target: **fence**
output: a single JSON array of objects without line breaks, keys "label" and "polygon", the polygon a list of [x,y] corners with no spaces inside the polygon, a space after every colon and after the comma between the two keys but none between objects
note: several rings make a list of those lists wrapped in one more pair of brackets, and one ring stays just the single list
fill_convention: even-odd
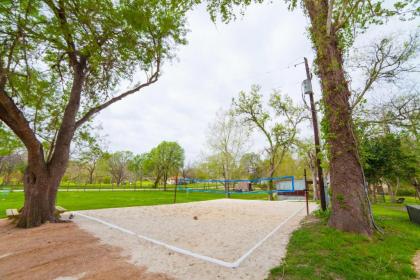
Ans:
[{"label": "fence", "polygon": [[[129,183],[117,185],[118,184],[88,184],[66,183],[62,183],[59,187],[59,191],[69,192],[74,191],[74,192],[99,191],[145,191],[164,191],[165,189],[163,185],[159,185],[155,188],[152,183],[146,182],[141,183]],[[9,190],[13,192],[19,192],[23,191],[24,187],[22,184],[11,184],[7,185],[0,185],[0,190],[5,189]],[[167,191],[173,191],[175,185],[167,185],[166,188]]]}]

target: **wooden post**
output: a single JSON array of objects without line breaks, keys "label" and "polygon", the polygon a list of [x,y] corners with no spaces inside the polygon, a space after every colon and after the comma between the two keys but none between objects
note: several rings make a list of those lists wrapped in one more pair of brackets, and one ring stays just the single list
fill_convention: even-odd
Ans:
[{"label": "wooden post", "polygon": [[[317,173],[319,185],[320,193],[321,207],[324,212],[327,206],[326,205],[326,199],[324,186],[323,173],[320,156],[320,141],[319,130],[318,125],[317,114],[314,101],[313,92],[312,90],[308,92],[310,98],[310,102],[312,117],[313,126],[316,157]],[[311,76],[308,64],[307,58],[305,56],[304,60],[307,78],[308,81],[311,82]],[[313,182],[314,185],[317,182]]]},{"label": "wooden post", "polygon": [[308,198],[308,188],[307,184],[308,186],[307,182],[306,169],[304,169],[304,175],[305,191],[305,195],[306,205],[306,209],[307,215],[309,215],[309,211]]}]

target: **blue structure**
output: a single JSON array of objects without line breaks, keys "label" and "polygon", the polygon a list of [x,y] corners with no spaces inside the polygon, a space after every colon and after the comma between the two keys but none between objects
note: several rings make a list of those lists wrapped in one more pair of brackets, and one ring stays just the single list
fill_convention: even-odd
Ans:
[{"label": "blue structure", "polygon": [[[256,194],[289,193],[295,191],[295,180],[294,176],[282,176],[280,177],[272,177],[252,179],[222,180],[224,179],[206,179],[184,178],[179,178],[177,182],[177,189],[181,191],[192,192],[208,193],[229,194]],[[232,190],[228,187],[229,188],[223,190],[215,189],[211,189],[210,184],[220,184],[223,186],[228,186],[233,185],[240,183],[249,183],[251,186],[261,184],[268,183],[273,182],[276,189],[270,190],[256,190],[250,191],[236,190]],[[290,189],[284,188],[279,189],[275,184],[279,182],[290,182]],[[185,187],[191,184],[195,184],[197,183],[203,183],[204,188],[198,187],[194,188]],[[209,185],[205,188],[205,184]]]}]

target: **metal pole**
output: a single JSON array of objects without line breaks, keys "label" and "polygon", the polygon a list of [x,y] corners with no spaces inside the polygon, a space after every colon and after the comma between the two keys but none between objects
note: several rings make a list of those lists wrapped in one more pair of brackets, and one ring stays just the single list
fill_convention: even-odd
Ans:
[{"label": "metal pole", "polygon": [[[325,195],[323,175],[323,171],[321,166],[320,153],[320,143],[318,123],[313,94],[313,90],[309,91],[311,109],[313,126],[314,132],[314,136],[316,156],[316,160],[318,180],[320,189],[321,203],[321,207],[324,212],[326,209],[326,200]],[[311,76],[308,64],[308,61],[306,57],[304,59],[307,79],[311,84]],[[316,183],[315,181],[314,184]]]},{"label": "metal pole", "polygon": [[309,211],[308,198],[308,188],[307,184],[308,186],[307,182],[306,169],[304,169],[304,176],[305,192],[306,208],[307,215],[309,215]]}]

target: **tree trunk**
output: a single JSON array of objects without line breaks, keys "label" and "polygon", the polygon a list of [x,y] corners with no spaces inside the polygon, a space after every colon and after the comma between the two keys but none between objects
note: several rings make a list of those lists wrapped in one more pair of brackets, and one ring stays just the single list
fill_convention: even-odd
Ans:
[{"label": "tree trunk", "polygon": [[94,169],[87,170],[89,171],[89,184],[93,184],[93,180],[94,176],[93,177],[94,173]]},{"label": "tree trunk", "polygon": [[23,228],[29,228],[38,226],[48,221],[53,222],[57,222],[55,215],[55,206],[58,187],[64,172],[50,171],[41,158],[35,161],[31,160],[28,161],[28,166],[24,175],[24,189],[25,199],[24,206],[20,214],[20,218],[18,222],[17,226]]},{"label": "tree trunk", "polygon": [[155,179],[154,184],[154,188],[157,188],[158,186],[158,184],[160,180],[160,175],[158,175]]},{"label": "tree trunk", "polygon": [[[269,183],[269,188],[268,199],[271,201],[275,200],[274,199],[273,193],[272,192],[274,188],[274,185],[272,180],[270,180]],[[270,178],[273,178],[275,170],[275,166],[273,162],[270,167]]]},{"label": "tree trunk", "polygon": [[311,168],[312,177],[313,185],[312,183],[313,189],[313,198],[315,201],[319,199],[318,192],[318,185],[316,173],[317,172],[316,168]]},{"label": "tree trunk", "polygon": [[324,108],[329,147],[331,184],[332,192],[332,213],[328,224],[340,230],[369,235],[373,234],[373,222],[363,177],[363,171],[359,160],[356,140],[353,133],[351,113],[349,102],[350,93],[343,66],[342,51],[333,29],[331,35],[327,35],[326,26],[328,10],[328,0],[305,0],[304,4],[311,20],[311,37],[317,53],[317,63],[322,86]]},{"label": "tree trunk", "polygon": [[50,209],[49,196],[49,190],[50,186],[47,173],[44,167],[40,166],[29,166],[25,172],[24,186],[25,200],[23,209],[20,215],[20,218],[17,226],[23,228],[28,228],[38,226],[53,218],[53,213]]},{"label": "tree trunk", "polygon": [[164,191],[166,191],[167,182],[167,178],[168,176],[166,173],[163,177]]}]

